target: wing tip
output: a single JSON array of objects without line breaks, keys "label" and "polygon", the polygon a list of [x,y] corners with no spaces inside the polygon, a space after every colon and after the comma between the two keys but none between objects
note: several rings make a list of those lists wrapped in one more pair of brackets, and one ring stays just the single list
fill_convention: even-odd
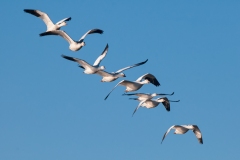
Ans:
[{"label": "wing tip", "polygon": [[23,11],[28,13],[34,11],[33,9],[24,9]]},{"label": "wing tip", "polygon": [[39,34],[40,37],[45,36],[49,34],[48,32],[44,32]]},{"label": "wing tip", "polygon": [[108,98],[111,92],[103,99],[106,100]]}]

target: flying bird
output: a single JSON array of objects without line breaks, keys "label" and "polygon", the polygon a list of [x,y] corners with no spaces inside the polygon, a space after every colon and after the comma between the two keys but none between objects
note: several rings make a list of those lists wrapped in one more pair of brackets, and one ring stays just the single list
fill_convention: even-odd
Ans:
[{"label": "flying bird", "polygon": [[151,83],[157,87],[158,86],[160,86],[160,84],[154,75],[153,75],[149,73],[147,73],[140,77],[135,81],[123,80],[118,83],[109,93],[105,98],[105,100],[107,99],[110,94],[118,85],[122,85],[126,87],[126,88],[125,92],[129,92],[138,90],[139,89],[145,84]]},{"label": "flying bird", "polygon": [[139,98],[129,98],[129,99],[141,101],[151,99],[156,96],[164,96],[169,95],[170,96],[174,94],[174,92],[170,93],[172,94],[168,94],[156,93],[151,93],[153,94],[147,93],[136,93],[128,94],[124,93],[123,95],[131,96],[134,95],[138,97]]},{"label": "flying bird", "polygon": [[101,82],[110,82],[114,81],[119,78],[121,77],[125,77],[127,76],[123,73],[121,73],[125,70],[135,67],[145,64],[148,60],[147,58],[147,60],[133,65],[125,67],[115,72],[110,72],[112,73],[105,71],[101,70],[96,73],[101,76],[102,76],[102,78]]},{"label": "flying bird", "polygon": [[[28,9],[24,9],[25,12],[33,15],[42,19],[45,24],[46,24],[47,28],[46,32],[50,31],[59,30],[62,26],[66,26],[67,24],[66,20],[67,21],[70,21],[71,19],[71,17],[65,18],[61,20],[55,24],[53,24],[53,23],[49,17],[46,13],[39,10]],[[43,34],[42,32],[41,34]]]},{"label": "flying bird", "polygon": [[201,132],[197,125],[174,125],[170,127],[164,135],[162,139],[162,140],[161,144],[162,143],[164,139],[170,131],[171,129],[175,129],[174,135],[175,134],[184,134],[189,130],[193,130],[194,133],[200,144],[203,144],[203,141]]},{"label": "flying bird", "polygon": [[92,29],[88,31],[77,41],[74,41],[65,31],[61,30],[57,30],[45,32],[41,34],[40,35],[40,36],[51,35],[58,35],[64,38],[69,44],[69,49],[73,51],[77,51],[81,49],[82,47],[86,45],[84,41],[84,39],[88,34],[99,33],[97,34],[102,34],[103,32],[103,30],[99,29]]},{"label": "flying bird", "polygon": [[64,58],[78,63],[80,65],[78,66],[84,69],[84,73],[87,74],[94,74],[98,71],[103,70],[106,68],[103,66],[99,66],[101,61],[103,60],[106,55],[108,51],[108,44],[107,44],[104,50],[101,54],[95,61],[93,65],[91,65],[85,61],[81,59],[76,58],[63,55],[61,56]]},{"label": "flying bird", "polygon": [[162,103],[168,112],[169,110],[170,112],[170,102],[179,102],[180,100],[175,101],[169,100],[167,100],[169,99],[165,97],[161,97],[157,99],[150,99],[142,100],[139,104],[134,111],[132,115],[133,116],[136,111],[142,106],[143,107],[145,107],[149,109],[157,107],[160,103]]}]

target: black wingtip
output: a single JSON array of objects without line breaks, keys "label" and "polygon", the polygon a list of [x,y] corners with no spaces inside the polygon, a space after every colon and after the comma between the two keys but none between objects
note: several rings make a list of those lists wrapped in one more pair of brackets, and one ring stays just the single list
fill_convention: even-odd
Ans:
[{"label": "black wingtip", "polygon": [[109,94],[103,99],[106,100],[108,98]]},{"label": "black wingtip", "polygon": [[156,80],[155,85],[156,87],[161,86],[159,82]]},{"label": "black wingtip", "polygon": [[48,32],[42,32],[44,33],[40,33],[39,36],[41,37],[49,34],[46,33]]},{"label": "black wingtip", "polygon": [[130,98],[128,99],[134,100],[138,100],[138,98]]},{"label": "black wingtip", "polygon": [[171,102],[180,102],[180,100],[172,101],[174,100],[168,100]]},{"label": "black wingtip", "polygon": [[133,118],[135,112],[135,110],[132,115]]},{"label": "black wingtip", "polygon": [[148,59],[144,61],[139,64],[140,65],[145,64],[148,60]]},{"label": "black wingtip", "polygon": [[87,34],[99,33],[99,34],[103,34],[104,31],[100,29],[93,29]]},{"label": "black wingtip", "polygon": [[67,56],[63,55],[62,56],[62,57],[68,60],[76,62],[76,61],[77,60],[72,57]]},{"label": "black wingtip", "polygon": [[31,9],[24,9],[24,12],[31,14],[37,17],[38,17],[42,16],[37,12],[35,11],[37,10]]}]

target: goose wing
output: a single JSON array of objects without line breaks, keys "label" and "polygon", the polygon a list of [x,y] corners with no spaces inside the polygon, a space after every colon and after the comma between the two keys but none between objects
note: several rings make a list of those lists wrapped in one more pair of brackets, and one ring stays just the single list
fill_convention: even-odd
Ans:
[{"label": "goose wing", "polygon": [[123,95],[132,96],[130,95],[135,95],[139,97],[147,97],[151,94],[147,93],[132,93],[128,94],[124,93]]},{"label": "goose wing", "polygon": [[79,39],[78,43],[79,42],[82,42],[87,35],[90,34],[97,33],[102,34],[103,32],[103,30],[99,29],[92,29],[88,31]]},{"label": "goose wing", "polygon": [[57,24],[61,24],[63,22],[72,20],[71,19],[71,17],[67,17],[69,18],[65,18],[56,23]]},{"label": "goose wing", "polygon": [[151,81],[149,82],[156,86],[160,86],[160,84],[154,75],[153,75],[149,73],[148,73],[146,74],[145,74],[137,79],[136,81],[139,82],[143,79],[148,79],[146,80]]},{"label": "goose wing", "polygon": [[103,77],[109,77],[114,76],[110,73],[102,70],[100,70],[96,72],[97,74]]},{"label": "goose wing", "polygon": [[94,66],[98,66],[102,60],[103,60],[106,55],[108,51],[108,44],[107,44],[104,50],[101,55],[97,58],[93,65]]},{"label": "goose wing", "polygon": [[142,104],[146,102],[148,100],[145,100],[141,101],[134,111],[132,115],[133,116],[136,111],[140,108]]},{"label": "goose wing", "polygon": [[131,83],[133,82],[127,80],[123,80],[119,82],[109,93],[105,98],[104,100],[106,100],[112,91],[119,85],[124,85],[125,86],[130,84]]},{"label": "goose wing", "polygon": [[[139,97],[147,98],[152,95],[149,93],[134,93],[128,94],[124,93],[123,95],[132,96],[130,95],[135,95]],[[174,94],[174,92],[170,93],[172,94],[157,93],[156,94],[156,95],[161,96],[170,95],[170,96]]]},{"label": "goose wing", "polygon": [[171,129],[175,128],[176,125],[174,125],[170,127],[165,133],[162,139],[161,143],[161,145],[163,141],[167,135],[170,131]]},{"label": "goose wing", "polygon": [[148,60],[148,59],[144,61],[130,66],[123,68],[115,72],[115,73],[119,73],[125,70],[135,67],[145,64]]},{"label": "goose wing", "polygon": [[58,35],[62,37],[67,41],[68,41],[69,45],[70,44],[74,42],[72,39],[65,31],[61,30],[53,30],[55,31],[51,31],[45,32],[40,34],[40,36],[51,35]]},{"label": "goose wing", "polygon": [[39,10],[28,9],[24,9],[25,12],[33,15],[42,19],[46,25],[48,29],[49,28],[52,27],[54,25],[50,18],[49,17],[46,13]]},{"label": "goose wing", "polygon": [[162,96],[169,95],[170,96],[174,94],[174,92],[170,93],[172,94],[169,94],[157,93],[157,95]]},{"label": "goose wing", "polygon": [[160,97],[162,98],[158,98],[163,100],[162,104],[163,104],[167,111],[170,111],[170,105],[169,101],[167,97]]},{"label": "goose wing", "polygon": [[193,131],[197,138],[199,142],[199,143],[203,144],[203,141],[201,132],[197,125],[193,125]]},{"label": "goose wing", "polygon": [[122,94],[125,95],[129,96],[134,95],[138,97],[139,98],[130,98],[128,99],[138,100],[142,101],[143,100],[151,99],[152,98],[151,94],[147,93],[135,93],[131,94]]},{"label": "goose wing", "polygon": [[95,67],[93,67],[88,63],[85,61],[81,59],[76,58],[63,55],[62,56],[63,58],[76,62],[80,64],[80,67],[81,65],[84,69],[89,68],[93,69]]}]

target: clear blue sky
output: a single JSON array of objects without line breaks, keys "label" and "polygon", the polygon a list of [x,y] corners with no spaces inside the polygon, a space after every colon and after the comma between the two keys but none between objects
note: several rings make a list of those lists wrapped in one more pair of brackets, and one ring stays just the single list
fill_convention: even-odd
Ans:
[{"label": "clear blue sky", "polygon": [[[240,85],[240,76],[239,72],[240,64],[240,1],[209,0],[197,1],[176,0],[168,1],[157,0],[139,1],[105,1],[77,0],[60,2],[52,1],[28,1],[21,2],[17,1],[0,2],[1,23],[0,72],[0,160],[46,160],[50,159],[65,160],[128,160],[133,159],[144,160],[149,159],[153,160],[192,159],[196,160],[211,159],[236,159],[240,157],[239,146],[240,140],[239,135],[240,109],[239,105]],[[63,59],[60,54],[81,58],[92,64],[102,51],[108,42],[110,51],[102,63],[108,71],[115,71],[123,67],[148,59],[147,64],[125,71],[127,80],[134,80],[146,73],[153,73],[161,84],[160,88],[150,84],[142,87],[139,92],[153,93],[154,92],[167,93],[176,92],[169,99],[176,100],[181,99],[180,103],[171,103],[171,111],[167,112],[161,103],[157,108],[152,109],[140,108],[133,117],[131,115],[138,103],[123,96],[125,88],[121,86],[117,87],[105,102],[104,98],[112,88],[122,79],[109,83],[100,83],[101,77],[96,75],[85,75],[76,63]],[[25,9],[38,9],[47,13],[55,23],[62,18],[71,16],[72,20],[63,28],[72,38],[78,40],[88,29],[97,28],[104,30],[104,34],[88,35],[85,40],[86,46],[77,52],[73,52],[68,49],[68,43],[60,37],[56,36],[39,37],[39,33],[46,30],[45,24],[39,19],[22,11]],[[183,135],[174,135],[172,130],[161,145],[162,136],[169,127],[175,124],[197,124],[202,132],[204,145],[200,145],[195,136],[191,131]]]}]

